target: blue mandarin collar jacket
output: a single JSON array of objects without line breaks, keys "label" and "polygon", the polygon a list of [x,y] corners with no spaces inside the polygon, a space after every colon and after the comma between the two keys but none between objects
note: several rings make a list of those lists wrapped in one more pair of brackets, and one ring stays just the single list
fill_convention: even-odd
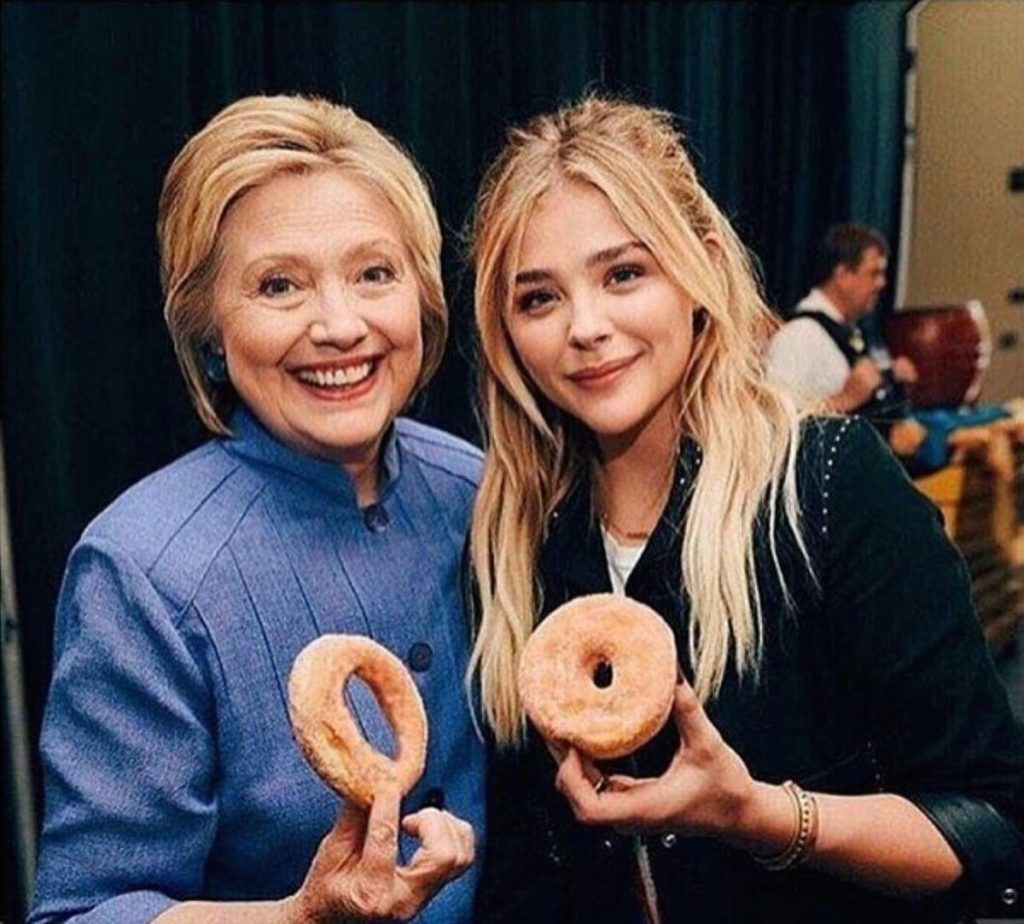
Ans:
[{"label": "blue mandarin collar jacket", "polygon": [[[287,677],[294,658],[308,642],[327,632],[371,636],[407,662],[425,703],[431,733],[425,774],[403,803],[403,813],[440,805],[472,823],[480,843],[484,836],[484,750],[473,726],[463,684],[469,638],[460,585],[460,561],[480,467],[480,453],[465,442],[409,420],[397,419],[383,449],[384,482],[378,504],[359,510],[351,483],[339,466],[290,450],[243,410],[232,419],[233,439],[215,439],[132,487],[90,525],[71,555],[58,605],[53,678],[41,739],[46,803],[35,904],[29,921],[141,922],[188,898],[235,900],[279,899],[299,888],[318,843],[332,825],[342,804],[306,764],[292,736],[287,704]],[[444,888],[416,920],[431,924],[465,921],[470,917],[476,869]],[[367,688],[352,682],[347,696],[370,743],[385,751],[393,747],[388,727]],[[408,861],[417,844],[403,834],[400,859]]]}]

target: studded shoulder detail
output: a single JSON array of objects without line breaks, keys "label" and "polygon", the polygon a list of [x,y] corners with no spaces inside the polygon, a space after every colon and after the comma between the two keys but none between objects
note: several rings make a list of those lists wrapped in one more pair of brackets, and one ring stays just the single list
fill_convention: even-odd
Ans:
[{"label": "studded shoulder detail", "polygon": [[821,531],[823,535],[827,537],[831,479],[838,450],[843,437],[854,418],[847,417],[842,422],[825,451],[822,499],[822,508]]}]

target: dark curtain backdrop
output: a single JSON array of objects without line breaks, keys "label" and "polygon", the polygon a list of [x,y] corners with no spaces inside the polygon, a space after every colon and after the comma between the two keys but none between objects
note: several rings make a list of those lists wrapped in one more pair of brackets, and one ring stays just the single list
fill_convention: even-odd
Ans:
[{"label": "dark curtain backdrop", "polygon": [[771,303],[785,308],[802,294],[812,244],[830,221],[856,219],[878,225],[895,243],[902,144],[903,17],[910,3],[482,3],[7,4],[2,5],[3,181],[2,421],[32,741],[37,733],[50,668],[52,613],[65,556],[87,522],[128,485],[204,438],[191,412],[162,320],[154,230],[155,208],[162,175],[183,141],[228,101],[252,93],[303,92],[343,101],[405,143],[431,177],[447,238],[445,274],[452,313],[452,335],[445,363],[416,414],[429,421],[475,440],[471,401],[470,275],[462,266],[460,236],[483,167],[501,143],[504,126],[591,89],[623,93],[677,112],[706,185],[759,258]]}]

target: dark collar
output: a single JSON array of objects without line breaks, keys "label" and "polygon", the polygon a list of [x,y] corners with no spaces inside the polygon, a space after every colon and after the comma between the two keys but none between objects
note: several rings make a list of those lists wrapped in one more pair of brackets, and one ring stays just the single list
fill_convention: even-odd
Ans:
[{"label": "dark collar", "polygon": [[[544,612],[566,599],[585,593],[611,592],[611,587],[600,527],[592,505],[591,481],[589,474],[577,483],[563,502],[556,508],[548,522],[548,531],[539,556],[539,566],[544,586],[552,589],[556,585],[565,588],[565,592],[545,595]],[[671,492],[661,516],[634,571],[634,575],[645,573],[650,566],[670,556],[678,557],[681,532],[696,476],[702,461],[701,448],[691,439],[686,438],[681,443]]]}]

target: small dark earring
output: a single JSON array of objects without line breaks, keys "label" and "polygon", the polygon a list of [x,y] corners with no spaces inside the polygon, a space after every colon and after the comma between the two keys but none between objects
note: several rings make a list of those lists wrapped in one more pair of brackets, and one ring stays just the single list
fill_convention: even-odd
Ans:
[{"label": "small dark earring", "polygon": [[706,327],[709,320],[709,312],[705,307],[699,306],[693,315],[692,323],[694,336],[701,334]]},{"label": "small dark earring", "polygon": [[226,358],[222,349],[207,343],[201,349],[201,361],[204,375],[211,384],[220,385],[227,383],[228,377]]}]

